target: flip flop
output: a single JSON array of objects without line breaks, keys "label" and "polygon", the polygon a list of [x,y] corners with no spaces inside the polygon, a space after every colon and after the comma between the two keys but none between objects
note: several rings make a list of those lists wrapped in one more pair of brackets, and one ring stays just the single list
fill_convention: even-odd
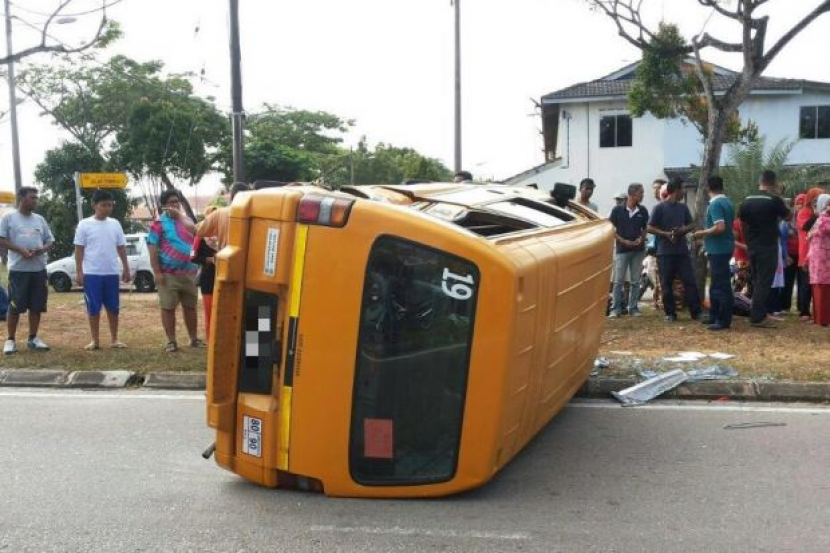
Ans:
[{"label": "flip flop", "polygon": [[99,344],[98,344],[94,342],[91,342],[85,346],[84,350],[88,351],[92,351],[99,350],[100,348]]},{"label": "flip flop", "polygon": [[119,341],[120,342],[113,342],[110,347],[113,349],[123,349],[128,348],[127,344],[124,343]]}]

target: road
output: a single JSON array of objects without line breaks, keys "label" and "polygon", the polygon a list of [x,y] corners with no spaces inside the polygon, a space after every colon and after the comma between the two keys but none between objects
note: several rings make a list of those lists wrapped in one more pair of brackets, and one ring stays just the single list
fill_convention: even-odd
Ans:
[{"label": "road", "polygon": [[[813,406],[710,406],[699,403],[656,403],[644,408],[621,408],[610,402],[572,403],[493,483],[473,492],[441,500],[367,500],[335,499],[311,493],[267,490],[250,484],[199,457],[213,437],[204,424],[203,395],[141,392],[50,392],[0,388],[0,551],[621,551],[765,551],[830,552],[830,408]],[[781,422],[787,426],[726,430],[724,425],[754,421]]]}]

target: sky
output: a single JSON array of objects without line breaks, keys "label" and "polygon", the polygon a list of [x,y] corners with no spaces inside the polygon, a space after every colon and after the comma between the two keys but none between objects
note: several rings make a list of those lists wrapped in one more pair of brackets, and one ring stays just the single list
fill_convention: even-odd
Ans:
[{"label": "sky", "polygon": [[[257,112],[265,103],[311,110],[325,110],[356,123],[344,142],[349,146],[364,136],[372,146],[378,142],[413,148],[452,167],[454,151],[454,11],[449,0],[240,0],[242,51],[243,101],[246,112]],[[613,23],[604,15],[591,11],[586,0],[461,0],[463,166],[479,179],[503,179],[543,162],[541,124],[533,102],[543,95],[579,82],[596,79],[639,59],[639,51],[617,36]],[[161,59],[169,72],[205,72],[196,89],[200,95],[215,97],[218,108],[230,111],[228,28],[228,0],[122,0],[108,10],[109,16],[121,23],[125,37],[97,55],[100,60],[120,53],[139,60]],[[826,15],[801,34],[777,57],[765,75],[830,82],[830,15]],[[737,28],[692,0],[643,0],[647,21],[655,24],[661,19],[678,22],[686,35],[706,31],[732,41]],[[25,99],[18,109],[24,185],[32,182],[35,165],[66,136]],[[768,45],[817,4],[819,0],[772,0],[764,9],[770,16]],[[7,116],[0,121],[0,190],[13,189],[10,124]],[[12,14],[33,24],[44,19],[33,12],[48,12],[58,0],[12,0]],[[73,45],[93,31],[95,16],[83,16],[73,23],[55,27],[55,35]],[[14,28],[15,49],[29,46],[36,37],[17,19]],[[708,60],[733,69],[740,68],[740,56],[708,54]],[[74,0],[70,12],[100,5],[100,0]],[[210,174],[199,186],[207,190],[218,186],[219,176]],[[0,112],[9,109],[5,86],[0,93]],[[48,63],[48,56],[35,56],[26,62]]]}]

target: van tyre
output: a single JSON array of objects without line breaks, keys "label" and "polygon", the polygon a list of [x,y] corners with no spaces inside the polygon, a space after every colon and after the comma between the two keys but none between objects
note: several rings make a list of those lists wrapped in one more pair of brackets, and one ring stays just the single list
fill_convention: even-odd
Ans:
[{"label": "van tyre", "polygon": [[153,276],[151,274],[144,272],[140,272],[136,275],[134,283],[136,291],[144,293],[149,293],[155,291],[155,284]]},{"label": "van tyre", "polygon": [[61,293],[67,292],[71,291],[72,287],[72,280],[67,274],[63,273],[56,273],[51,276],[50,283],[55,291]]}]

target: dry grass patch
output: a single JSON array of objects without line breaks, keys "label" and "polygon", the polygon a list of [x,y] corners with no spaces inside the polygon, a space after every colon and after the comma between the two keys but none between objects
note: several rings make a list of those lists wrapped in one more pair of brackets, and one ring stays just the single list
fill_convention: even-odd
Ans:
[{"label": "dry grass patch", "polygon": [[[774,329],[751,328],[746,317],[734,317],[731,330],[716,332],[708,331],[703,324],[690,320],[688,312],[677,314],[680,320],[675,323],[664,322],[662,312],[658,312],[649,304],[643,302],[644,315],[638,318],[624,317],[614,320],[609,320],[602,338],[599,355],[611,360],[611,368],[602,370],[603,374],[632,375],[642,368],[661,371],[671,368],[699,368],[716,364],[734,367],[742,378],[768,377],[781,380],[822,381],[830,380],[830,328],[800,322],[797,316],[790,314]],[[720,352],[737,355],[733,360],[718,361],[709,358],[697,363],[672,363],[660,361],[681,351]],[[633,352],[630,357],[611,352]]]},{"label": "dry grass patch", "polygon": [[[27,315],[23,315],[17,332],[18,354],[0,357],[0,368],[57,368],[69,370],[104,370],[123,369],[144,373],[152,371],[205,371],[207,349],[195,349],[188,347],[188,338],[181,316],[181,309],[177,311],[177,336],[180,347],[177,353],[166,353],[163,349],[166,339],[162,328],[156,294],[143,294],[122,292],[121,305],[119,339],[129,345],[128,349],[115,350],[108,347],[110,342],[106,317],[102,312],[101,329],[101,351],[86,351],[82,348],[91,341],[82,293],[74,292],[61,294],[50,292],[48,310],[43,316],[39,336],[51,347],[51,351],[41,353],[31,352],[26,349],[25,339],[28,334],[28,324]],[[198,336],[204,338],[204,329],[200,304]]]}]

